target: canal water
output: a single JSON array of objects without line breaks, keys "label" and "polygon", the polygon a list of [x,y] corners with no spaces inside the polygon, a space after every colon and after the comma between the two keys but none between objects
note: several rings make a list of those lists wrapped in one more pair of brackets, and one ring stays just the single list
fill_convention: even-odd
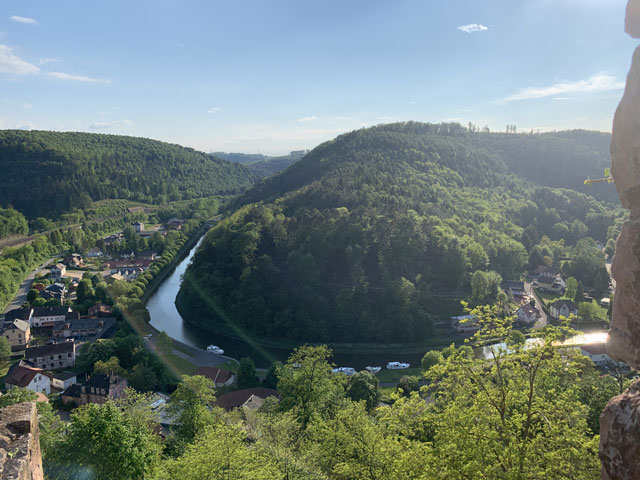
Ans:
[{"label": "canal water", "polygon": [[[244,357],[251,357],[258,368],[267,368],[274,360],[285,361],[291,352],[289,348],[276,348],[264,345],[257,342],[215,333],[207,330],[183,320],[174,303],[182,281],[182,276],[193,257],[204,236],[203,236],[153,294],[147,302],[147,307],[150,313],[151,325],[161,331],[165,331],[172,338],[194,347],[205,349],[209,345],[217,345],[225,350],[225,355],[237,359]],[[360,370],[367,366],[385,366],[387,362],[397,361],[410,363],[413,368],[419,366],[422,354],[398,354],[385,352],[382,346],[379,353],[359,354],[334,354],[333,362],[339,366],[348,366]],[[597,331],[584,334],[567,341],[576,344],[601,343],[606,340],[607,331]],[[487,355],[488,350],[477,353]]]},{"label": "canal water", "polygon": [[[202,241],[202,237],[184,259],[177,265],[175,269],[163,282],[149,299],[146,305],[150,313],[151,325],[161,331],[165,331],[172,338],[194,347],[204,349],[209,345],[216,345],[224,349],[225,355],[237,359],[244,357],[251,357],[258,368],[267,368],[274,360],[285,361],[292,351],[288,348],[276,348],[260,344],[260,342],[246,341],[242,339],[212,332],[183,320],[174,303],[182,281],[182,276],[193,257],[198,246]],[[378,365],[383,366],[390,361],[408,362],[413,366],[418,366],[421,358],[421,354],[389,354],[384,352],[371,354],[334,354],[333,362],[339,365],[362,369],[369,365],[374,366]]]}]

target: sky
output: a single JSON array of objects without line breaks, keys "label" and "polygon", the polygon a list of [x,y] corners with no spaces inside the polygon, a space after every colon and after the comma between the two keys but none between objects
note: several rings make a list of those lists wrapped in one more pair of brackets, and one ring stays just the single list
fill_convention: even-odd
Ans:
[{"label": "sky", "polygon": [[504,131],[506,124],[515,124],[519,131],[542,131],[578,128],[610,131],[614,110],[621,97],[635,42],[623,33],[625,0],[226,0],[110,0],[106,2],[79,0],[1,0],[0,5],[0,129],[17,128],[121,134],[158,139],[206,151],[228,151],[274,155],[311,148],[342,133],[367,126],[409,120],[428,122],[454,121]]}]

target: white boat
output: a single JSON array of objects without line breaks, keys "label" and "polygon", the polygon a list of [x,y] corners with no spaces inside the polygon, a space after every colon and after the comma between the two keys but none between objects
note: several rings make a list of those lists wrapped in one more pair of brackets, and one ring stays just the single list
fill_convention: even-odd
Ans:
[{"label": "white boat", "polygon": [[397,362],[393,361],[395,362],[388,362],[386,368],[389,369],[406,369],[410,367],[410,364],[406,363]]},{"label": "white boat", "polygon": [[217,346],[213,345],[209,345],[207,348],[207,351],[210,352],[221,355],[224,354],[224,350]]},{"label": "white boat", "polygon": [[368,366],[364,369],[367,370],[369,373],[374,374],[375,374],[381,371],[383,367],[379,366]]},{"label": "white boat", "polygon": [[348,376],[354,375],[356,372],[354,368],[350,367],[337,367],[339,368],[335,368],[331,371],[334,373],[343,373],[347,375]]}]

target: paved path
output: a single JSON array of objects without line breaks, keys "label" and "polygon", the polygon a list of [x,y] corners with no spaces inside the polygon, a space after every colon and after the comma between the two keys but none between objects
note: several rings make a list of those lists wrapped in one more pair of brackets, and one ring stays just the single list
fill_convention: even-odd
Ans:
[{"label": "paved path", "polygon": [[543,304],[539,297],[536,295],[535,291],[532,287],[531,283],[527,282],[525,284],[525,291],[534,299],[536,303],[536,307],[540,313],[540,317],[536,323],[533,328],[536,329],[542,329],[546,327],[548,323],[548,317],[543,308],[542,307]]},{"label": "paved path", "polygon": [[12,309],[19,308],[22,304],[26,302],[27,295],[33,283],[36,274],[51,263],[57,256],[49,259],[40,266],[33,271],[25,278],[12,302],[6,308],[3,313],[6,313]]},{"label": "paved path", "polygon": [[[238,362],[235,359],[203,350],[195,347],[190,346],[177,340],[173,339],[173,354],[190,362],[197,366],[216,366],[228,362]],[[157,330],[150,326],[154,330],[150,337],[144,337],[145,346],[160,356],[161,356],[157,350],[158,349],[156,339],[158,332]]]}]

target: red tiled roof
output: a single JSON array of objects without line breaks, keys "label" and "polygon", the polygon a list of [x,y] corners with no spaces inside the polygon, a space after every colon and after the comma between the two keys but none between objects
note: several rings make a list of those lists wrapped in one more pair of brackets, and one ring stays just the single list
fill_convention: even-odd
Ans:
[{"label": "red tiled roof", "polygon": [[39,373],[43,372],[43,370],[38,368],[33,368],[19,365],[15,367],[7,377],[4,382],[21,387],[27,387],[31,382],[35,376]]},{"label": "red tiled roof", "polygon": [[217,406],[228,410],[234,408],[240,407],[253,396],[265,399],[271,396],[280,399],[280,395],[277,390],[259,387],[254,388],[239,390],[227,393],[218,398],[215,404]]},{"label": "red tiled roof", "polygon": [[216,368],[218,367],[203,366],[199,366],[196,370],[195,374],[203,376],[210,379],[216,383],[224,383],[228,381],[233,375],[233,373],[227,370]]}]

